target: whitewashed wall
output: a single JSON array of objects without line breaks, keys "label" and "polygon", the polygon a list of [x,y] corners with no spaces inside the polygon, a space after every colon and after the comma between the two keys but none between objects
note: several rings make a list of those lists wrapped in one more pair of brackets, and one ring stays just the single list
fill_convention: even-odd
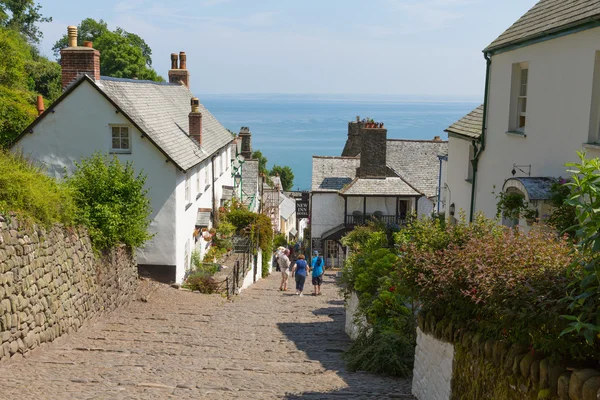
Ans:
[{"label": "whitewashed wall", "polygon": [[451,384],[453,369],[454,349],[453,345],[445,342],[441,342],[432,336],[424,333],[417,327],[417,343],[413,373],[412,394],[420,400],[449,400],[451,395]]},{"label": "whitewashed wall", "polygon": [[343,198],[336,193],[313,193],[312,198],[311,237],[320,237],[326,231],[344,223],[344,203]]},{"label": "whitewashed wall", "polygon": [[[588,138],[589,131],[598,131],[598,121],[591,117],[596,113],[597,104],[592,106],[595,63],[600,40],[600,28],[595,28],[500,54],[492,57],[486,149],[481,156],[477,178],[475,207],[490,217],[495,217],[497,200],[492,192],[501,190],[505,180],[511,176],[513,165],[531,165],[531,176],[567,176],[564,163],[577,160],[576,150],[582,149]],[[512,64],[529,62],[526,137],[505,134],[509,125]],[[588,157],[600,156],[600,150],[587,148]]]},{"label": "whitewashed wall", "polygon": [[[192,168],[190,176],[190,197],[192,205],[186,209],[188,203],[185,197],[185,186],[186,174],[179,172],[177,174],[177,183],[176,194],[177,198],[176,219],[176,282],[182,282],[185,274],[186,257],[188,267],[191,266],[190,259],[192,250],[195,248],[193,234],[194,232],[198,209],[201,208],[208,208],[212,209],[212,186],[206,187],[202,180],[207,178],[201,175],[201,187],[199,192],[196,178],[197,168]],[[217,162],[219,162],[219,168],[214,169],[220,174],[215,175],[215,196],[218,207],[222,194],[222,186],[233,186],[233,180],[231,173],[230,163],[223,163],[227,156],[226,151],[224,148],[219,159],[214,161],[217,168]],[[209,178],[208,183],[210,186],[212,178],[211,164],[210,159],[200,164],[209,170]],[[189,240],[190,245],[186,253],[186,244]],[[226,170],[222,170],[222,166],[226,166]],[[200,173],[204,174],[204,168]],[[202,257],[205,252],[201,252]],[[206,247],[201,244],[202,248]]]},{"label": "whitewashed wall", "polygon": [[431,217],[432,214],[434,210],[434,203],[426,197],[424,196],[423,196],[418,199],[418,213],[417,213],[419,218],[424,217]]},{"label": "whitewashed wall", "polygon": [[55,113],[50,113],[35,126],[33,134],[26,135],[15,145],[14,150],[21,151],[27,156],[43,164],[48,169],[48,174],[57,178],[63,177],[65,169],[71,174],[75,169],[75,162],[79,162],[82,157],[89,157],[96,151],[106,153],[110,152],[111,138],[110,124],[129,125],[132,153],[128,154],[116,154],[121,162],[133,161],[136,172],[143,171],[147,176],[146,186],[149,190],[152,210],[150,232],[156,235],[137,253],[138,264],[175,265],[175,242],[176,233],[174,224],[176,207],[175,191],[177,168],[173,163],[165,163],[165,157],[149,140],[141,139],[141,135],[127,120],[121,113],[115,113],[115,108],[95,89],[88,82],[84,82],[53,109]]},{"label": "whitewashed wall", "polygon": [[357,294],[353,291],[347,299],[345,311],[346,315],[345,324],[345,332],[352,340],[356,340],[360,331],[361,327],[366,326],[366,320],[364,317],[357,320],[357,313],[359,304],[359,300]]},{"label": "whitewashed wall", "polygon": [[446,177],[445,182],[447,186],[442,185],[442,190],[444,194],[444,202],[445,207],[443,210],[449,217],[449,207],[453,202],[455,205],[455,218],[459,218],[461,211],[462,210],[468,218],[470,207],[472,184],[467,181],[470,161],[469,161],[471,142],[470,140],[453,137],[449,137],[449,148]]}]

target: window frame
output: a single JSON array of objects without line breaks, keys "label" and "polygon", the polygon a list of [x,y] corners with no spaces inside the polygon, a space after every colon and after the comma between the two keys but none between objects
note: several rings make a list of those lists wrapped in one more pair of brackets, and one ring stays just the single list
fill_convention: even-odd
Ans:
[{"label": "window frame", "polygon": [[191,194],[190,181],[191,181],[189,172],[186,172],[185,181],[185,202],[186,206],[191,203]]},{"label": "window frame", "polygon": [[512,67],[511,87],[509,126],[508,132],[521,135],[525,135],[527,123],[527,109],[528,103],[530,66],[528,62],[514,63]]},{"label": "window frame", "polygon": [[[114,154],[132,154],[132,144],[131,140],[132,136],[131,131],[131,127],[126,124],[109,124],[110,140],[109,144],[110,148],[109,153]],[[119,140],[121,145],[124,138],[123,133],[123,129],[127,129],[127,136],[128,148],[117,148],[113,147],[114,134],[113,129],[119,129]]]}]

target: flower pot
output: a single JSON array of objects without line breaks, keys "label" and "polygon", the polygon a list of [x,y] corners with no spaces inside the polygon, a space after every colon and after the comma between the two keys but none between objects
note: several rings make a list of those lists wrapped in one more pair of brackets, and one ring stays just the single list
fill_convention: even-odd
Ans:
[{"label": "flower pot", "polygon": [[526,222],[528,226],[532,226],[533,224],[536,220],[535,218],[526,218]]}]

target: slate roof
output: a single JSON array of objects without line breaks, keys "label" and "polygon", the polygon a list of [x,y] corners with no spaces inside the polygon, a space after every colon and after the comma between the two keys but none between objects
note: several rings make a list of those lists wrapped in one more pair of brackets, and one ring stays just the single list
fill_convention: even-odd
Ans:
[{"label": "slate roof", "polygon": [[490,44],[484,51],[485,52],[496,50],[509,45],[518,44],[530,39],[532,39],[555,32],[567,27],[574,27],[587,22],[591,19],[598,19],[600,16],[600,5],[598,0],[541,0],[509,28]]},{"label": "slate roof", "polygon": [[388,177],[383,179],[360,178],[356,178],[340,192],[340,194],[347,195],[379,195],[383,196],[387,195],[394,196],[421,196],[421,194],[399,177]]},{"label": "slate roof", "polygon": [[505,182],[504,187],[506,187],[510,182],[512,180],[520,182],[526,190],[528,196],[530,200],[546,200],[550,199],[552,195],[551,190],[551,185],[557,181],[557,178],[547,177],[512,177]]},{"label": "slate roof", "polygon": [[360,159],[356,157],[339,157],[313,156],[312,175],[312,191],[321,192],[336,192],[340,190],[354,179],[356,175],[356,170],[360,164]]},{"label": "slate roof", "polygon": [[469,138],[478,139],[481,135],[483,123],[483,105],[481,105],[461,119],[454,123],[444,131],[446,132],[468,137]]},{"label": "slate roof", "polygon": [[182,169],[187,170],[206,159],[212,154],[232,141],[232,136],[201,103],[200,107],[203,134],[201,147],[188,136],[189,126],[190,99],[194,97],[187,87],[182,85],[139,80],[105,77],[101,77],[99,81],[91,82],[105,94],[132,120],[140,127],[142,131]]},{"label": "slate roof", "polygon": [[433,197],[437,195],[437,188],[439,184],[439,172],[440,164],[439,155],[447,154],[448,150],[448,141],[442,141],[415,140],[393,139],[388,139],[386,157],[388,166],[411,186],[418,191],[423,193],[428,197]]},{"label": "slate roof", "polygon": [[244,202],[250,202],[250,196],[256,196],[258,187],[259,175],[259,160],[247,160],[243,163],[242,170],[242,190]]},{"label": "slate roof", "polygon": [[295,201],[289,198],[283,194],[281,192],[280,197],[280,203],[279,208],[280,212],[280,216],[287,220],[288,220],[295,211],[296,204]]}]

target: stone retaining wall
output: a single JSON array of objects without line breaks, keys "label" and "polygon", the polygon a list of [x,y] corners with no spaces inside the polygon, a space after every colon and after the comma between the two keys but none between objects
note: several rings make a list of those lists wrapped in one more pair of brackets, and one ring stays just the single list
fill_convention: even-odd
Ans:
[{"label": "stone retaining wall", "polygon": [[[426,338],[420,341],[416,350],[415,366],[413,384],[413,394],[420,400],[434,399],[423,394],[422,388],[428,386],[436,386],[445,380],[446,369],[438,367],[440,355],[431,351],[432,343],[444,343],[453,347],[451,392],[449,396],[435,397],[435,399],[450,399],[475,400],[484,398],[496,400],[547,399],[576,400],[588,400],[600,398],[600,371],[593,369],[578,368],[576,363],[555,363],[541,354],[532,352],[527,346],[511,345],[501,341],[485,340],[476,335],[453,328],[452,324],[437,321],[420,315],[419,320],[419,329]],[[429,370],[425,371],[422,366],[429,366]]]},{"label": "stone retaining wall", "polygon": [[367,322],[365,316],[358,316],[359,299],[356,292],[351,292],[346,300],[345,315],[345,332],[352,340],[356,340],[362,327],[367,326]]},{"label": "stone retaining wall", "polygon": [[69,229],[57,226],[47,230],[35,225],[19,222],[18,218],[0,215],[0,361],[19,354],[25,354],[44,343],[50,342],[64,334],[77,330],[87,320],[101,313],[125,304],[135,297],[137,286],[137,269],[133,256],[122,246],[100,257],[94,255],[89,237],[84,229]]}]

